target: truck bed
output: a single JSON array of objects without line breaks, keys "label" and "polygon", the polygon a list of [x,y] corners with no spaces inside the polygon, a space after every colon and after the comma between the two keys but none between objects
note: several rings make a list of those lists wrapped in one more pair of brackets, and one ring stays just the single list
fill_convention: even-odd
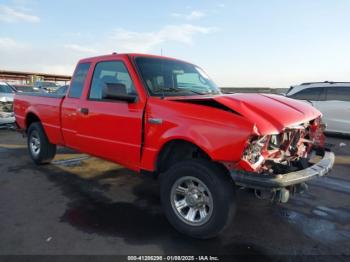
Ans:
[{"label": "truck bed", "polygon": [[16,117],[16,123],[20,129],[26,130],[25,120],[29,112],[34,113],[40,120],[51,143],[56,144],[63,145],[64,143],[62,134],[61,129],[61,105],[64,99],[64,95],[44,93],[39,93],[30,92],[26,93],[16,93],[15,96],[14,110]]}]

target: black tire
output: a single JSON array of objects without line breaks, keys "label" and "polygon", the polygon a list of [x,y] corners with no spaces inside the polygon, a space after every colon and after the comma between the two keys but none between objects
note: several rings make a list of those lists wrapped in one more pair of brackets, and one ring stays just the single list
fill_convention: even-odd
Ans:
[{"label": "black tire", "polygon": [[[27,134],[28,135],[27,140],[27,144],[29,153],[31,158],[34,162],[35,164],[40,165],[46,164],[50,163],[53,158],[55,157],[56,151],[56,145],[53,144],[49,141],[47,136],[40,122],[34,122],[29,126]],[[39,141],[38,148],[39,146],[39,150],[35,150],[36,146],[33,145],[34,141]]]},{"label": "black tire", "polygon": [[[212,162],[204,160],[187,160],[179,163],[171,167],[168,171],[161,175],[161,185],[160,192],[162,205],[166,216],[169,221],[175,229],[182,233],[195,238],[206,239],[216,237],[230,225],[234,216],[236,207],[235,194],[235,186],[231,178],[225,172],[224,168]],[[212,202],[212,211],[205,224],[190,225],[188,221],[179,214],[184,210],[177,211],[176,205],[174,201],[176,198],[172,192],[174,188],[178,187],[180,182],[189,178],[193,177],[203,183],[211,193]],[[200,220],[198,206],[193,209],[197,210],[195,216]],[[198,199],[197,194],[195,199]],[[186,183],[184,183],[184,188]]]}]

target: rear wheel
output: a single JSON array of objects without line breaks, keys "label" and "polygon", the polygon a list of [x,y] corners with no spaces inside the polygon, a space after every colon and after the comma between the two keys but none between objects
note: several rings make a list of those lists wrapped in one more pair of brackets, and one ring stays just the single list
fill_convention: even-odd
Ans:
[{"label": "rear wheel", "polygon": [[36,123],[32,123],[28,129],[28,138],[27,140],[28,150],[31,157],[34,162],[39,165],[43,164],[50,163],[51,161],[54,157],[56,153],[56,145],[50,143],[44,130],[40,122],[34,122]]},{"label": "rear wheel", "polygon": [[202,160],[191,160],[178,163],[169,169],[166,173],[162,174],[161,181],[161,198],[164,211],[170,223],[179,231],[192,237],[205,239],[214,237],[221,233],[232,221],[235,210],[235,202],[234,185],[229,177],[227,177],[222,168],[211,162]]}]

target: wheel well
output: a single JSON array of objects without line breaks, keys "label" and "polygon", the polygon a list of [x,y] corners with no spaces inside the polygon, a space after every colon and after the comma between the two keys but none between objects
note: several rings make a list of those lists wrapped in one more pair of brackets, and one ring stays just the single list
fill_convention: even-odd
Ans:
[{"label": "wheel well", "polygon": [[26,129],[28,129],[31,124],[35,122],[40,122],[40,120],[38,116],[33,113],[28,113],[26,119]]},{"label": "wheel well", "polygon": [[202,159],[211,160],[211,158],[200,148],[194,144],[186,141],[180,140],[173,140],[164,145],[157,159],[156,168],[158,174],[164,172],[173,165],[178,162],[183,160],[194,159]]}]

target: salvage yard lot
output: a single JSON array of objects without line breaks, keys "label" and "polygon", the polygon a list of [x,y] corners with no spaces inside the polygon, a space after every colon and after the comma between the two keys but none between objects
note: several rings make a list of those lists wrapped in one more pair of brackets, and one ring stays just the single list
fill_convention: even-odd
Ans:
[{"label": "salvage yard lot", "polygon": [[210,254],[214,255],[237,254],[255,254],[269,257],[276,254],[350,255],[350,140],[342,137],[327,137],[327,143],[332,145],[336,155],[336,163],[331,176],[318,179],[309,184],[310,190],[305,194],[293,197],[289,204],[279,205],[257,200],[250,191],[239,189],[236,196],[238,200],[236,217],[232,227],[217,239],[202,241],[191,239],[178,233],[170,226],[162,212],[159,201],[157,182],[150,177],[142,177],[115,164],[60,148],[53,164],[38,167],[33,164],[27,152],[25,139],[21,135],[11,131],[0,130],[0,254],[141,254]]}]

